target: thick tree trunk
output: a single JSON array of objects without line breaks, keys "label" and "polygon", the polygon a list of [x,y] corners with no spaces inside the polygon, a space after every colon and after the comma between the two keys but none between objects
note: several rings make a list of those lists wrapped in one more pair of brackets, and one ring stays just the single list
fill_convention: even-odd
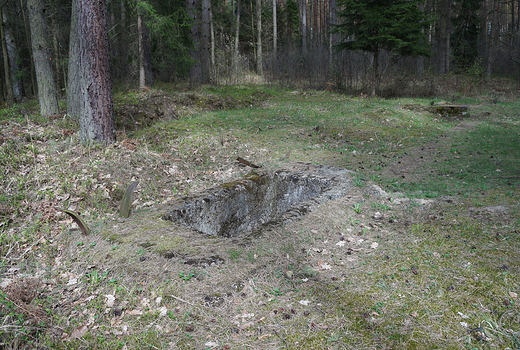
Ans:
[{"label": "thick tree trunk", "polygon": [[31,44],[38,88],[38,97],[40,105],[40,111],[42,116],[48,116],[58,114],[59,110],[55,80],[52,64],[52,55],[48,38],[48,32],[45,15],[46,8],[45,8],[42,0],[28,0],[27,5],[29,16],[29,21],[31,32]]},{"label": "thick tree trunk", "polygon": [[261,0],[256,0],[256,19],[257,39],[256,62],[256,70],[259,75],[263,76],[263,63],[262,42],[262,18],[261,13],[262,15],[262,9]]},{"label": "thick tree trunk", "polygon": [[85,143],[98,142],[108,144],[115,141],[111,81],[109,69],[109,56],[107,18],[107,6],[106,1],[94,0],[72,0],[77,2],[77,26],[79,41],[79,65],[82,76],[81,83],[81,95],[82,99],[80,117],[80,140]]}]

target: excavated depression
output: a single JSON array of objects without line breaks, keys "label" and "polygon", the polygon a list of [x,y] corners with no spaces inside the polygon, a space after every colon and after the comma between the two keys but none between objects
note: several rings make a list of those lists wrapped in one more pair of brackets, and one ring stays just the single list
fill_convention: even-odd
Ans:
[{"label": "excavated depression", "polygon": [[206,234],[230,237],[256,230],[269,223],[287,221],[304,214],[323,201],[333,199],[344,195],[349,192],[352,186],[350,179],[351,172],[343,169],[307,164],[299,164],[290,170],[285,169],[273,171],[255,171],[238,180],[212,188],[190,197],[186,197],[172,203],[171,208],[164,218],[179,223]]}]

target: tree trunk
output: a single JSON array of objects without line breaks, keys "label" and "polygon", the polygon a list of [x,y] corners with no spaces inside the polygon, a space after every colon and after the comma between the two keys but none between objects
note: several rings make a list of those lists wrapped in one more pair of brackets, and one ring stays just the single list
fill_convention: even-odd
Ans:
[{"label": "tree trunk", "polygon": [[499,0],[493,0],[492,3],[491,16],[490,31],[487,42],[486,69],[486,74],[485,78],[488,82],[490,80],[492,73],[492,67],[494,62],[494,58],[495,50],[498,40],[497,35],[498,19],[498,15],[500,3]]},{"label": "tree trunk", "polygon": [[197,8],[198,0],[187,0],[186,6],[187,8],[187,16],[192,20],[192,25],[190,31],[190,38],[192,42],[192,46],[190,50],[190,54],[194,62],[190,70],[190,85],[199,85],[202,80],[201,60],[200,43],[200,31],[199,18],[197,14]]},{"label": "tree trunk", "polygon": [[439,74],[448,74],[450,69],[450,62],[451,58],[450,47],[451,21],[451,14],[452,0],[441,0],[441,3],[439,11],[440,13],[438,24],[437,49],[437,70]]},{"label": "tree trunk", "polygon": [[376,96],[376,91],[379,87],[379,49],[380,48],[376,47],[373,53],[373,69],[372,86],[372,90],[371,94],[372,96]]},{"label": "tree trunk", "polygon": [[202,16],[201,39],[201,43],[200,47],[201,51],[201,73],[202,83],[205,84],[210,83],[211,80],[210,75],[211,49],[210,40],[211,42],[211,18],[210,14],[211,8],[211,4],[210,0],[202,0]]},{"label": "tree trunk", "polygon": [[81,110],[82,101],[81,90],[81,81],[82,75],[80,63],[79,38],[78,25],[77,0],[73,0],[72,2],[71,21],[69,41],[69,56],[67,80],[67,114],[71,117],[79,121]]},{"label": "tree trunk", "polygon": [[[336,40],[337,35],[331,31],[329,33],[329,66],[332,67],[333,65],[333,59],[334,53],[333,48],[336,43],[337,39]],[[337,11],[336,0],[330,0],[329,18],[329,27],[331,24],[333,25],[337,24]]]},{"label": "tree trunk", "polygon": [[210,39],[210,50],[211,54],[210,65],[210,71],[214,71],[213,70],[215,66],[215,34],[213,18],[213,12],[210,6],[210,34],[211,32]]},{"label": "tree trunk", "polygon": [[240,17],[241,5],[240,7],[241,1],[237,0],[236,14],[235,35],[234,49],[233,66],[233,70],[234,78],[235,82],[238,77],[239,73],[239,45],[240,23]]},{"label": "tree trunk", "polygon": [[3,15],[4,27],[4,31],[6,46],[9,62],[9,66],[12,88],[14,99],[16,101],[21,99],[24,95],[24,87],[22,78],[20,76],[21,68],[20,70],[19,62],[20,58],[18,52],[18,46],[11,25],[7,20],[7,17],[4,10]]},{"label": "tree trunk", "polygon": [[0,7],[0,19],[2,19],[2,23],[0,23],[0,36],[3,56],[4,74],[6,92],[6,96],[7,102],[10,105],[14,103],[14,96],[12,87],[11,76],[9,68],[9,57],[7,47],[7,38],[5,32],[5,23],[4,19],[3,6],[5,3]]},{"label": "tree trunk", "polygon": [[302,54],[305,56],[307,53],[307,0],[302,0],[301,5],[301,28],[302,34],[301,32],[302,40]]},{"label": "tree trunk", "polygon": [[107,144],[113,143],[115,139],[111,83],[109,68],[109,56],[107,19],[107,6],[106,1],[92,0],[72,0],[76,2],[77,22],[77,29],[79,48],[78,63],[81,76],[80,94],[81,98],[80,111],[80,140],[84,143],[100,142]]},{"label": "tree trunk", "polygon": [[138,21],[138,30],[139,62],[139,87],[142,88],[153,85],[153,74],[152,70],[151,57],[150,38],[149,31],[144,21],[143,15],[140,12],[137,17]]},{"label": "tree trunk", "polygon": [[262,7],[261,0],[256,0],[256,13],[257,39],[256,62],[256,70],[258,75],[263,76],[263,62],[262,55],[263,57],[262,50],[262,15],[261,17],[262,11]]},{"label": "tree trunk", "polygon": [[59,114],[57,94],[53,69],[52,64],[52,56],[48,39],[48,32],[45,15],[46,8],[44,7],[43,0],[28,0],[27,4],[31,34],[31,44],[36,75],[36,79],[38,88],[38,96],[40,107],[40,112],[42,116],[47,116]]},{"label": "tree trunk", "polygon": [[278,40],[277,29],[277,0],[272,0],[273,7],[272,12],[273,10],[273,56],[276,60],[277,54],[277,49],[278,43],[277,45]]}]

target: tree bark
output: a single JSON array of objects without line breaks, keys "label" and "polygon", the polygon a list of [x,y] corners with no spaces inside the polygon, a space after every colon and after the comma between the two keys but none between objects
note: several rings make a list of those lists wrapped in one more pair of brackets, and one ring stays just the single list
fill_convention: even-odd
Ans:
[{"label": "tree bark", "polygon": [[111,81],[109,67],[109,59],[107,9],[106,1],[100,0],[72,0],[76,2],[78,43],[80,79],[80,94],[81,98],[80,109],[80,140],[84,143],[90,143],[95,142],[109,144],[115,142]]},{"label": "tree bark", "polygon": [[450,46],[451,24],[451,14],[452,0],[441,0],[439,21],[438,23],[439,27],[437,39],[437,70],[439,74],[448,74],[450,70],[450,63],[451,57]]},{"label": "tree bark", "polygon": [[210,46],[211,38],[211,4],[210,0],[202,0],[202,17],[201,38],[201,43],[200,47],[201,51],[201,73],[202,83],[205,84],[210,83],[211,79],[210,74],[211,50],[211,44]]},{"label": "tree bark", "polygon": [[256,19],[257,39],[256,62],[256,70],[258,75],[263,75],[263,64],[262,41],[262,7],[261,0],[256,0]]},{"label": "tree bark", "polygon": [[151,59],[150,36],[148,28],[145,23],[144,16],[140,12],[137,17],[138,21],[138,30],[139,62],[139,87],[142,88],[153,85],[153,76]]},{"label": "tree bark", "polygon": [[192,42],[192,46],[190,50],[190,55],[193,61],[193,64],[190,70],[190,85],[199,85],[202,81],[201,53],[200,50],[200,31],[199,18],[197,14],[197,8],[198,0],[187,0],[186,4],[188,17],[192,20],[192,25],[190,31],[190,38]]},{"label": "tree bark", "polygon": [[272,12],[273,10],[273,56],[276,60],[277,55],[278,45],[277,24],[277,0],[272,0],[273,7]]},{"label": "tree bark", "polygon": [[4,20],[4,32],[9,62],[9,67],[14,98],[15,101],[22,99],[24,95],[24,88],[23,81],[19,74],[20,74],[21,70],[19,64],[20,59],[19,54],[17,42],[10,23],[6,19],[5,11],[3,12]]},{"label": "tree bark", "polygon": [[498,21],[498,14],[499,10],[500,2],[499,0],[492,0],[491,18],[490,27],[490,31],[487,42],[486,69],[486,73],[485,78],[487,82],[491,79],[492,71],[494,60],[495,51],[498,40],[497,33],[497,28],[499,24]]},{"label": "tree bark", "polygon": [[233,68],[234,80],[238,79],[239,71],[239,43],[240,25],[240,21],[241,1],[237,0],[236,7],[236,12],[235,33],[234,51],[233,64]]},{"label": "tree bark", "polygon": [[374,50],[373,55],[373,69],[372,86],[372,90],[371,94],[372,96],[376,96],[376,91],[379,87],[379,49],[377,46]]},{"label": "tree bark", "polygon": [[29,17],[29,22],[31,33],[31,44],[38,88],[38,96],[40,107],[40,112],[42,116],[47,116],[59,114],[58,102],[55,79],[52,64],[52,56],[48,36],[48,32],[45,15],[46,9],[42,0],[28,0],[27,5]]},{"label": "tree bark", "polygon": [[307,53],[307,0],[302,0],[301,3],[301,28],[302,34],[301,32],[302,40],[302,54],[305,56]]},{"label": "tree bark", "polygon": [[0,18],[2,21],[0,24],[0,36],[3,56],[4,70],[4,74],[6,94],[6,99],[8,104],[10,105],[14,103],[14,93],[13,93],[11,77],[9,66],[9,57],[7,47],[7,37],[5,31],[5,21],[3,20],[4,16],[3,9],[4,3],[0,8]]},{"label": "tree bark", "polygon": [[69,56],[67,80],[67,114],[71,117],[79,121],[81,110],[82,101],[81,88],[81,81],[82,75],[80,63],[79,38],[78,24],[77,1],[73,0],[72,2],[71,21],[69,41]]}]

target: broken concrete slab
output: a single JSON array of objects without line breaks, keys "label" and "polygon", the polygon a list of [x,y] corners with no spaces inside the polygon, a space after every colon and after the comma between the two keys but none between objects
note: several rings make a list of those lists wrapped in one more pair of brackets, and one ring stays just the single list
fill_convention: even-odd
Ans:
[{"label": "broken concrete slab", "polygon": [[207,190],[193,196],[185,197],[170,204],[170,209],[164,218],[190,227],[195,230],[210,235],[216,235],[230,237],[257,230],[268,224],[275,222],[281,223],[292,220],[304,214],[322,202],[346,195],[352,189],[351,171],[339,168],[301,163],[297,163],[290,169],[282,169],[270,171],[254,171],[237,180]]}]

